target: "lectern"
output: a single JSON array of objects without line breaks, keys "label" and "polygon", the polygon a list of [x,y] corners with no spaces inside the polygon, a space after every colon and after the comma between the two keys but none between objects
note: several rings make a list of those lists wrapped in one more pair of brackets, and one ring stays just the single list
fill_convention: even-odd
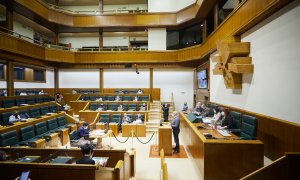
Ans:
[{"label": "lectern", "polygon": [[161,126],[163,127],[159,127],[159,152],[163,147],[165,154],[166,155],[172,155],[172,128],[168,126]]}]

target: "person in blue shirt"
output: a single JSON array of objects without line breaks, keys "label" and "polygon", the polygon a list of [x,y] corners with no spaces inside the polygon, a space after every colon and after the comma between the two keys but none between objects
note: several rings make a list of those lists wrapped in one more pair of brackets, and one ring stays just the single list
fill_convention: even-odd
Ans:
[{"label": "person in blue shirt", "polygon": [[89,124],[86,122],[84,122],[82,126],[78,128],[78,130],[74,139],[75,140],[79,140],[80,138],[89,136],[89,129],[88,131]]}]

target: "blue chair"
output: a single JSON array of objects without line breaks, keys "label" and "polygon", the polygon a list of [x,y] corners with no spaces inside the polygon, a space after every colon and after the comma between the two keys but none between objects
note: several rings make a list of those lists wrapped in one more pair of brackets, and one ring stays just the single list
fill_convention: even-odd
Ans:
[{"label": "blue chair", "polygon": [[123,122],[121,121],[122,117],[121,119],[121,114],[112,114],[112,121],[111,122],[116,123]]},{"label": "blue chair", "polygon": [[19,143],[18,138],[18,136],[16,130],[14,130],[12,131],[0,134],[0,146],[14,146],[18,144]]},{"label": "blue chair", "polygon": [[117,111],[118,109],[118,104],[112,103],[113,104],[109,104],[109,108],[108,109],[113,111]]},{"label": "blue chair", "polygon": [[107,96],[108,101],[114,101],[115,99],[115,97],[113,96]]},{"label": "blue chair", "polygon": [[47,123],[45,122],[42,122],[38,123],[34,125],[35,127],[36,137],[39,138],[43,137],[44,135],[48,134],[48,132]]},{"label": "blue chair", "polygon": [[36,102],[35,98],[28,98],[26,102],[28,102],[26,103],[32,105],[36,103]]},{"label": "blue chair", "polygon": [[48,129],[50,133],[51,133],[55,132],[58,128],[58,126],[57,119],[51,119],[47,121]]},{"label": "blue chair", "polygon": [[40,108],[41,111],[41,115],[45,115],[50,112],[49,109],[49,107],[48,106],[44,106]]},{"label": "blue chair", "polygon": [[4,99],[3,102],[3,107],[5,108],[9,108],[15,106],[15,103],[13,99]]},{"label": "blue chair", "polygon": [[34,109],[30,109],[30,116],[33,118],[37,118],[41,117],[40,109],[38,108],[32,108]]},{"label": "blue chair", "polygon": [[35,137],[34,127],[32,126],[26,126],[28,127],[21,128],[20,131],[21,142],[18,143],[21,145],[28,145],[28,142],[34,142],[39,139]]},{"label": "blue chair", "polygon": [[57,112],[57,108],[56,104],[52,104],[54,105],[50,105],[49,108],[50,112],[52,113],[56,113]]},{"label": "blue chair", "polygon": [[98,108],[98,104],[96,103],[92,103],[89,105],[89,109],[93,111],[97,110]]},{"label": "blue chair", "polygon": [[240,113],[235,111],[231,111],[230,114],[233,119],[233,127],[231,129],[227,129],[231,132],[239,136],[241,131],[241,115]]},{"label": "blue chair", "polygon": [[9,117],[14,113],[10,112],[5,112],[7,113],[2,113],[2,120],[4,124],[4,125],[8,125],[9,123]]},{"label": "blue chair", "polygon": [[142,101],[149,101],[149,97],[147,96],[142,96]]},{"label": "blue chair", "polygon": [[43,101],[46,102],[50,102],[51,101],[51,97],[49,96],[45,96],[47,97],[43,97]]},{"label": "blue chair", "polygon": [[22,104],[26,104],[26,99],[16,99],[15,102],[16,100],[16,105],[19,106]]},{"label": "blue chair", "polygon": [[247,115],[242,115],[242,126],[241,133],[240,135],[241,139],[256,139],[257,135],[257,121],[256,117],[251,116]]},{"label": "blue chair", "polygon": [[128,110],[132,110],[136,111],[136,104],[129,104]]},{"label": "blue chair", "polygon": [[132,101],[132,100],[131,96],[124,96],[124,101]]}]

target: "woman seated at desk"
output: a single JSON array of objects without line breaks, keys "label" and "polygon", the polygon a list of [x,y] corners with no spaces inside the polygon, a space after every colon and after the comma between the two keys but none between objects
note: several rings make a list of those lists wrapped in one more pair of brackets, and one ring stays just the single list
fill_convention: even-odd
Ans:
[{"label": "woman seated at desk", "polygon": [[[233,126],[233,119],[230,114],[229,109],[223,109],[222,113],[221,111],[222,118],[220,118],[220,122],[219,120],[221,126],[220,129],[231,129]],[[217,120],[216,123],[218,122]]]},{"label": "woman seated at desk", "polygon": [[212,120],[216,121],[220,121],[222,117],[220,108],[219,107],[215,107],[213,111],[214,111],[214,116],[213,114]]}]

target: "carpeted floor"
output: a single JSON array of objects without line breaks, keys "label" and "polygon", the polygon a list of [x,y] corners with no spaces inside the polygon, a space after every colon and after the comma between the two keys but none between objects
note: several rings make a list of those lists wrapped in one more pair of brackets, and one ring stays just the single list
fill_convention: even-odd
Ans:
[{"label": "carpeted floor", "polygon": [[[184,148],[185,147],[181,145],[180,148],[180,153],[179,153],[174,154],[173,152],[172,156],[168,155],[169,156],[165,155],[165,158],[188,158],[188,157]],[[158,147],[157,145],[151,145],[150,148],[150,152],[149,157],[152,158],[160,158],[159,154]]]}]

